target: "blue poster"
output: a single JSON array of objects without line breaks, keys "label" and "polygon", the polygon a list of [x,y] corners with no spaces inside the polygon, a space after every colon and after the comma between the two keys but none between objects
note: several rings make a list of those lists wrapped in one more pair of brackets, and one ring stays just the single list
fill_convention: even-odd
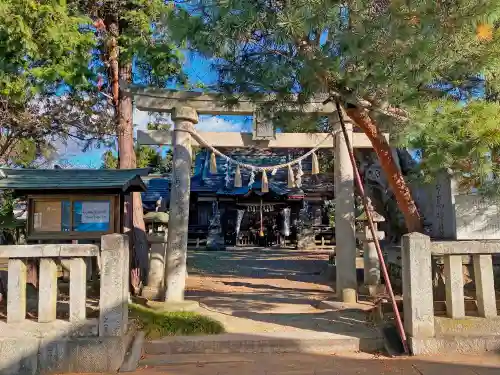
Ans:
[{"label": "blue poster", "polygon": [[94,232],[109,231],[110,227],[110,201],[75,201],[73,204],[73,230],[81,232]]}]

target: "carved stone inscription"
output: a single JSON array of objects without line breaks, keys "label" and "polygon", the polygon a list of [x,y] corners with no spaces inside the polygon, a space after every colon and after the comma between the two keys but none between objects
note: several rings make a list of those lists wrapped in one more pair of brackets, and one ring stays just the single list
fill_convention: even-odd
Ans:
[{"label": "carved stone inscription", "polygon": [[271,140],[275,139],[275,134],[274,127],[272,121],[264,117],[261,113],[257,111],[254,116],[253,127],[253,140]]}]

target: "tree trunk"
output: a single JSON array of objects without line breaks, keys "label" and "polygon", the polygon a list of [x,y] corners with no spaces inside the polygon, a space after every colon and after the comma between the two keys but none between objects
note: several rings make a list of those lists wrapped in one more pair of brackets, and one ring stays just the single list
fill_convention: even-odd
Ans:
[{"label": "tree trunk", "polygon": [[[142,199],[139,192],[134,192],[126,203],[125,222],[130,224],[129,228],[132,230],[131,240],[133,248],[133,265],[140,270],[140,279],[144,282],[147,275],[148,267],[148,246],[146,234],[146,230],[143,215]],[[119,162],[119,169],[131,169],[137,167],[133,133],[133,111],[132,98],[129,96],[120,96],[118,105],[117,118]],[[119,78],[126,82],[131,82],[132,72],[132,68],[131,64],[125,64],[120,67]],[[138,289],[139,285],[134,285],[134,289]]]},{"label": "tree trunk", "polygon": [[[119,58],[119,48],[117,42],[119,31],[116,21],[112,21],[107,27],[111,35],[108,45],[108,51],[110,67],[110,77],[117,131],[118,147],[118,169],[131,169],[136,168],[136,157],[134,148],[133,125],[133,111],[132,98],[128,96],[120,96],[119,83],[120,79],[129,84],[132,80],[132,63],[125,63],[120,65]],[[147,276],[148,264],[148,246],[143,215],[141,194],[137,192],[132,194],[125,202],[124,209],[124,226],[126,232],[130,232],[131,258],[131,263],[132,269],[139,269],[139,279],[143,279]],[[140,285],[132,285],[134,291],[138,291]],[[132,282],[137,279],[131,277]]]},{"label": "tree trunk", "polygon": [[404,179],[404,177],[394,161],[391,148],[388,142],[366,111],[358,108],[350,108],[345,110],[349,116],[364,132],[370,140],[375,151],[379,159],[382,168],[388,180],[389,185],[395,196],[399,208],[403,214],[408,232],[421,232],[423,228],[421,218],[409,188]]}]

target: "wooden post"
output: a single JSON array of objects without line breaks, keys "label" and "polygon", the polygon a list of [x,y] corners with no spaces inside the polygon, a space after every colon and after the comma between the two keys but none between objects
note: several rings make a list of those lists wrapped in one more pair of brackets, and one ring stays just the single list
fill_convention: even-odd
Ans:
[{"label": "wooden post", "polygon": [[172,181],[170,199],[170,220],[168,228],[167,253],[166,271],[167,279],[166,302],[178,302],[184,300],[184,295],[186,279],[186,265],[188,232],[190,189],[190,179],[192,160],[191,135],[189,131],[198,121],[198,114],[192,107],[176,107],[172,113],[172,120],[174,121],[173,152],[173,162]]}]

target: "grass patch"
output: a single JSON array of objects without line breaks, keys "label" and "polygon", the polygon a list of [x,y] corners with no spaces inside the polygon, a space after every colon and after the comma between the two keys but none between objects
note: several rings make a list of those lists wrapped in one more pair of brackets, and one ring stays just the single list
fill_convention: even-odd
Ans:
[{"label": "grass patch", "polygon": [[164,312],[155,310],[136,304],[129,304],[129,316],[136,321],[139,329],[145,332],[147,339],[155,339],[167,336],[186,335],[207,335],[224,333],[224,327],[220,322],[205,316],[192,312]]}]

